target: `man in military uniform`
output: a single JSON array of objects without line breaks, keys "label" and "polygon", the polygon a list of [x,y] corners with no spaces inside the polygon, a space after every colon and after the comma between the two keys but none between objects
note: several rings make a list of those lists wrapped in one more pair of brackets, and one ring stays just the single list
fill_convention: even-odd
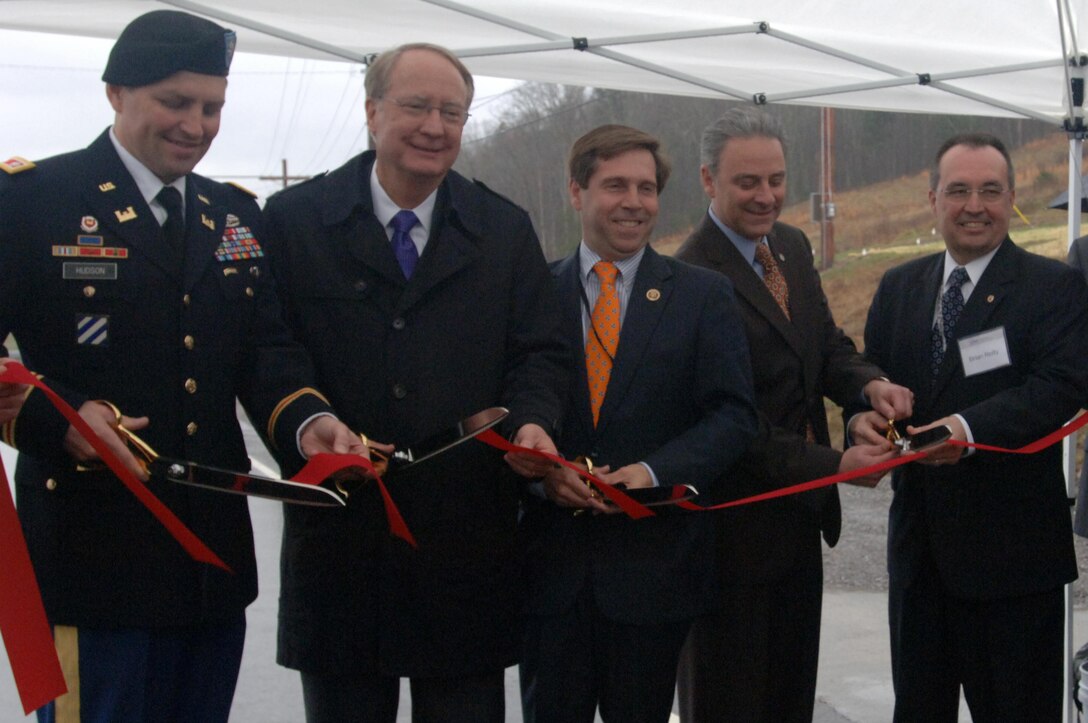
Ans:
[{"label": "man in military uniform", "polygon": [[[376,147],[328,174],[271,197],[266,208],[271,256],[290,324],[313,355],[321,387],[351,426],[388,443],[413,444],[488,406],[505,405],[511,412],[503,432],[522,445],[555,453],[550,434],[560,414],[563,354],[556,328],[555,294],[529,215],[509,201],[452,171],[472,97],[472,76],[450,51],[431,45],[409,45],[385,53],[369,66],[366,79],[368,127]],[[520,488],[499,454],[474,441],[389,478],[390,489],[420,546],[416,551],[386,533],[380,498],[366,490],[352,496],[345,511],[286,510],[278,662],[301,671],[308,722],[395,721],[401,676],[411,678],[413,721],[503,721],[504,715],[503,668],[518,661],[519,568],[514,543]],[[540,475],[550,467],[511,457],[518,472]]]},{"label": "man in military uniform", "polygon": [[[134,20],[116,41],[103,76],[116,122],[88,148],[35,163],[19,159],[4,164],[0,187],[0,336],[14,335],[24,363],[70,403],[132,471],[147,478],[116,432],[117,424],[138,432],[160,454],[230,469],[247,470],[249,462],[234,408],[237,398],[282,455],[299,458],[320,451],[362,451],[362,444],[332,415],[323,397],[311,387],[309,359],[283,326],[264,252],[258,208],[249,194],[191,173],[218,131],[235,34],[206,20],[175,11],[153,11]],[[18,417],[2,426],[3,440],[21,450],[15,478],[18,508],[70,692],[38,712],[43,721],[226,721],[245,639],[245,608],[257,593],[253,545],[246,499],[149,479],[147,487],[233,570],[195,563],[111,473],[76,470],[98,456],[39,391],[32,391]]]}]

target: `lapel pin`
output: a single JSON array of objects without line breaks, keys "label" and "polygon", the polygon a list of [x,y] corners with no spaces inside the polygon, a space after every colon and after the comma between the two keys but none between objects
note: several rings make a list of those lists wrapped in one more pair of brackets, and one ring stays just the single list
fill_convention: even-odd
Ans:
[{"label": "lapel pin", "polygon": [[993,303],[995,299],[995,295],[991,294],[987,296],[987,303]]},{"label": "lapel pin", "polygon": [[98,230],[99,225],[97,220],[94,216],[88,215],[81,218],[80,225],[81,230],[88,234],[93,233]]},{"label": "lapel pin", "polygon": [[106,192],[110,191],[115,190],[116,186],[112,181],[109,181],[104,183],[100,183],[98,187],[101,192]]},{"label": "lapel pin", "polygon": [[786,259],[783,253],[781,253],[781,252],[777,254],[779,261],[785,263]]},{"label": "lapel pin", "polygon": [[205,216],[202,212],[201,217],[202,224],[208,228],[213,231],[215,230],[215,221]]},{"label": "lapel pin", "polygon": [[128,206],[125,210],[116,210],[114,212],[118,222],[123,223],[130,221],[137,218],[137,214],[132,206]]},{"label": "lapel pin", "polygon": [[206,205],[210,205],[210,201],[207,197],[202,194],[197,194],[197,198]]},{"label": "lapel pin", "polygon": [[646,297],[648,301],[655,302],[661,298],[661,292],[657,289],[651,288],[646,293]]},{"label": "lapel pin", "polygon": [[240,223],[239,217],[232,213],[228,213],[225,218],[225,224],[226,228],[232,228],[237,227]]}]

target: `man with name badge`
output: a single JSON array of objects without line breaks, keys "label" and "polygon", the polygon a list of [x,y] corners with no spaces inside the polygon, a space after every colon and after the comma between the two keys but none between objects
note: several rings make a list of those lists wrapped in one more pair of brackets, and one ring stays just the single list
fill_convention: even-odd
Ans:
[{"label": "man with name badge", "polygon": [[282,454],[299,458],[317,452],[366,452],[312,385],[310,363],[283,323],[265,254],[258,208],[249,193],[191,173],[219,130],[235,34],[207,20],[176,11],[154,11],[134,19],[116,40],[102,78],[116,120],[90,147],[35,163],[22,160],[2,164],[0,191],[0,339],[12,333],[26,365],[72,406],[130,471],[232,570],[196,562],[101,462],[93,448],[50,404],[43,392],[31,390],[19,415],[0,428],[4,441],[20,450],[15,482],[18,508],[69,692],[38,712],[40,721],[227,721],[245,637],[245,608],[257,595],[256,567],[246,499],[148,478],[116,429],[134,430],[160,455],[243,471],[250,465],[236,413],[236,399]]},{"label": "man with name badge", "polygon": [[[290,325],[313,355],[322,388],[352,427],[384,442],[410,446],[483,409],[501,405],[511,410],[501,431],[519,445],[554,453],[551,435],[560,414],[560,390],[565,386],[554,293],[540,246],[527,213],[493,191],[452,171],[473,96],[473,77],[451,51],[429,44],[410,44],[383,53],[369,65],[366,77],[367,124],[375,147],[333,171],[272,196],[266,207],[273,263]],[[401,676],[410,678],[413,721],[502,721],[504,717],[504,668],[518,661],[521,590],[514,537],[522,481],[493,449],[473,440],[389,477],[390,490],[419,545],[417,550],[388,534],[380,497],[370,488],[351,494],[346,510],[287,509],[284,534],[278,661],[301,672],[308,722],[395,721]],[[509,465],[525,476],[542,475],[552,463],[522,455],[510,455]]]},{"label": "man with name badge", "polygon": [[[956,721],[961,686],[974,721],[1058,721],[1062,715],[1063,665],[1063,585],[1077,576],[1060,444],[1026,455],[967,450],[945,443],[924,461],[895,469],[888,544],[890,629],[896,721]],[[930,178],[929,200],[946,249],[887,271],[870,308],[865,334],[866,356],[916,391],[911,433],[947,424],[954,440],[1017,449],[1061,428],[1088,400],[1088,289],[1082,276],[1066,264],[1025,251],[1007,236],[1015,197],[1013,165],[1003,142],[989,134],[968,134],[950,138],[939,148]]]}]

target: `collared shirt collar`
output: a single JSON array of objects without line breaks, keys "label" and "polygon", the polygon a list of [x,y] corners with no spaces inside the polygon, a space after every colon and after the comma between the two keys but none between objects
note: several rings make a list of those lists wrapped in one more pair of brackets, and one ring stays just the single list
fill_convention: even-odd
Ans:
[{"label": "collared shirt collar", "polygon": [[757,268],[757,264],[755,259],[756,247],[758,243],[766,243],[766,236],[761,237],[761,239],[755,241],[746,238],[742,236],[729,227],[716,216],[712,206],[708,210],[709,216],[714,223],[733,244],[745,259],[750,267],[757,271],[757,273],[762,274],[762,267]]},{"label": "collared shirt collar", "polygon": [[[626,258],[613,262],[619,272],[621,279],[627,282],[633,280],[645,251],[645,245],[637,251],[637,252]],[[584,284],[593,272],[594,263],[603,259],[597,253],[591,250],[583,240],[579,245],[579,259],[581,278]]]},{"label": "collared shirt collar", "polygon": [[409,232],[420,256],[429,237],[438,193],[437,189],[427,196],[421,204],[412,209],[402,209],[394,202],[381,185],[376,172],[376,163],[371,165],[370,178],[370,185],[373,209],[374,215],[386,230],[388,235],[392,235],[390,224],[394,216],[401,210],[412,210],[420,222]]},{"label": "collared shirt collar", "polygon": [[111,126],[109,130],[109,137],[122,163],[135,181],[138,189],[160,224],[164,222],[167,213],[155,199],[164,185],[172,186],[180,192],[183,204],[183,212],[185,207],[186,177],[182,176],[169,184],[165,184],[149,169],[126,149],[122,145]]},{"label": "collared shirt collar", "polygon": [[[374,215],[384,227],[388,227],[394,216],[402,209],[394,202],[381,185],[376,172],[376,163],[371,165],[370,176],[370,185]],[[415,213],[425,233],[429,234],[433,221],[433,215],[438,193],[436,188],[418,207],[402,210],[410,210]]]},{"label": "collared shirt collar", "polygon": [[[983,256],[975,259],[963,265],[967,272],[969,280],[962,288],[965,302],[1002,244],[999,245]],[[948,280],[953,270],[959,265],[946,249],[944,256],[944,267],[940,289],[942,294],[947,285]]]}]

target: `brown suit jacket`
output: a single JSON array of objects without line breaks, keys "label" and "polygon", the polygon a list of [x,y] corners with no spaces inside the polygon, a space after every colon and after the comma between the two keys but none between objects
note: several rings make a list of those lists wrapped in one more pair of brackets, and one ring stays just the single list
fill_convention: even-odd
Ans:
[{"label": "brown suit jacket", "polygon": [[[757,407],[761,415],[761,435],[737,468],[728,496],[736,498],[836,473],[842,453],[830,447],[824,396],[841,405],[856,403],[866,382],[883,375],[878,367],[863,360],[851,339],[836,325],[812,260],[812,245],[801,230],[776,222],[768,241],[789,286],[792,321],[786,318],[753,268],[708,215],[675,255],[679,259],[718,271],[731,279],[747,332],[753,369]],[[815,538],[811,531],[818,526],[830,546],[837,542],[842,521],[837,488],[831,487],[725,511],[721,528],[721,555],[724,578],[766,583],[789,573],[802,540]],[[806,426],[811,425],[815,443],[806,440]]]}]

